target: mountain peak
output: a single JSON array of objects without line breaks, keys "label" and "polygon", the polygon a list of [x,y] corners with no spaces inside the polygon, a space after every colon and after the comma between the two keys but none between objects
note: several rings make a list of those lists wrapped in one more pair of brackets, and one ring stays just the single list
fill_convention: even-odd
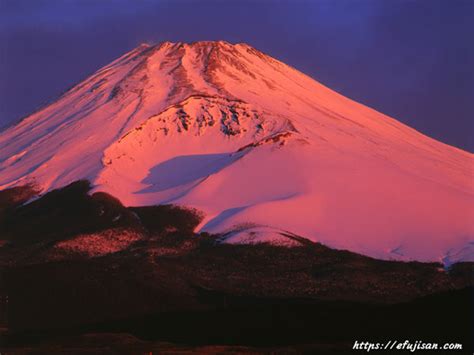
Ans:
[{"label": "mountain peak", "polygon": [[[199,41],[193,41],[189,42],[179,41],[175,42],[169,41],[165,41],[159,42],[156,46],[164,45],[173,46],[196,46],[200,47],[207,46],[232,46],[237,45],[224,40],[201,40]],[[242,44],[244,43],[240,43],[238,44]]]},{"label": "mountain peak", "polygon": [[47,191],[64,186],[76,180],[87,179],[99,190],[111,193],[127,205],[181,204],[202,210],[207,215],[199,229],[222,234],[233,240],[271,240],[275,230],[291,232],[329,245],[383,258],[430,260],[463,260],[474,257],[474,226],[470,223],[474,192],[472,182],[473,155],[433,140],[391,118],[340,95],[291,67],[245,44],[233,44],[223,41],[201,41],[192,43],[164,42],[155,45],[143,44],[114,61],[68,91],[55,102],[0,133],[0,189],[32,183]]},{"label": "mountain peak", "polygon": [[238,46],[243,47],[251,48],[256,51],[256,49],[246,43],[242,42],[237,43],[233,43],[223,40],[214,40],[216,41],[208,40],[203,40],[199,41],[193,41],[189,42],[177,41],[176,42],[170,41],[162,41],[154,44],[150,43],[142,43],[131,51],[132,52],[140,50],[144,50],[149,48],[162,49],[167,49],[174,48],[172,49],[183,48],[230,48]]}]

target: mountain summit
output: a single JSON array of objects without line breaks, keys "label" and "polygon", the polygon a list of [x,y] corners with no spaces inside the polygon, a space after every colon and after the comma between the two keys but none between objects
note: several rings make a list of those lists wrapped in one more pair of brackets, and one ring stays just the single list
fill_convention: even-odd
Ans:
[{"label": "mountain summit", "polygon": [[0,190],[33,182],[45,192],[81,179],[89,179],[97,190],[111,193],[127,205],[136,206],[170,203],[197,208],[206,214],[198,230],[222,234],[222,239],[231,243],[267,241],[291,245],[301,236],[336,248],[347,249],[378,258],[391,259],[451,262],[474,259],[474,221],[473,155],[429,138],[393,119],[344,97],[289,66],[245,44],[219,42],[174,43],[166,42],[153,46],[142,45],[120,57],[62,95],[58,100],[36,112],[0,134]]}]

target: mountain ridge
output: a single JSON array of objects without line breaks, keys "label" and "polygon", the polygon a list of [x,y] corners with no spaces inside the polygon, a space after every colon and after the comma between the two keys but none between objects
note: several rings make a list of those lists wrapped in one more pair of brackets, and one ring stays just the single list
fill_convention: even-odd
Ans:
[{"label": "mountain ridge", "polygon": [[331,246],[385,259],[453,261],[474,260],[474,226],[469,221],[473,215],[473,154],[436,141],[397,121],[340,95],[293,68],[245,44],[206,41],[189,43],[164,42],[157,45],[141,45],[112,62],[69,90],[54,102],[0,133],[0,190],[33,182],[46,192],[81,179],[89,179],[98,191],[107,192],[117,197],[126,205],[138,206],[168,203],[188,206],[202,210],[207,216],[201,228],[212,233],[228,233],[234,229],[244,231],[232,241],[249,241],[274,240],[274,228],[288,231]]}]

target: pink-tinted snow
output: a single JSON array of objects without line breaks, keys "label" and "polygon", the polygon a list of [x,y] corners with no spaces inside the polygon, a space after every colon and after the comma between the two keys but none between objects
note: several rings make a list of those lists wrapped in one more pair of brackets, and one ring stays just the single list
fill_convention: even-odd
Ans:
[{"label": "pink-tinted snow", "polygon": [[124,204],[133,206],[171,203],[195,207],[205,212],[206,218],[197,229],[216,233],[227,233],[230,242],[282,241],[281,231],[287,231],[333,247],[351,250],[378,258],[391,259],[453,262],[463,260],[474,260],[474,218],[473,155],[429,138],[391,118],[342,96],[303,74],[245,44],[232,45],[225,42],[165,43],[155,46],[143,45],[126,54],[68,91],[56,101],[0,134],[0,189],[34,181],[46,191],[63,186],[75,180],[87,178],[95,185],[95,190],[106,191],[121,199]]}]

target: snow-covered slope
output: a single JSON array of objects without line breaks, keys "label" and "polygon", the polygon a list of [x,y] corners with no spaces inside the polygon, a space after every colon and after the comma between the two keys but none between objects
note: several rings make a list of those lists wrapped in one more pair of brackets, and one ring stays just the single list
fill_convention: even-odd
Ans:
[{"label": "snow-covered slope", "polygon": [[225,42],[165,43],[154,46],[142,45],[113,62],[67,92],[56,101],[0,134],[0,189],[33,181],[45,191],[60,187],[79,179],[87,178],[95,185],[94,189],[111,193],[127,205],[145,205],[172,203],[198,208],[207,214],[199,230],[224,233],[230,242],[269,240],[285,243],[284,235],[296,234],[338,248],[348,249],[378,258],[457,261],[474,259],[474,212],[473,155],[429,138],[389,117],[337,94],[309,77],[245,44],[233,45]]}]

